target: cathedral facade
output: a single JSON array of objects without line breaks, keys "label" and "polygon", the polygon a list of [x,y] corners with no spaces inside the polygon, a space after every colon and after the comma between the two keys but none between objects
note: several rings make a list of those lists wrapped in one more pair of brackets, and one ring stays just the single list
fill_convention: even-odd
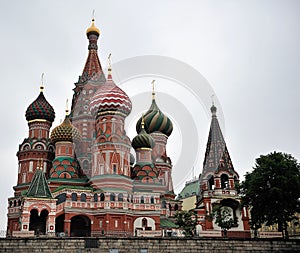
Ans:
[{"label": "cathedral facade", "polygon": [[98,40],[100,33],[93,20],[86,32],[88,43],[88,55],[83,71],[73,89],[71,111],[67,107],[65,118],[62,123],[51,130],[55,117],[55,111],[44,95],[44,88],[41,84],[39,96],[28,106],[25,115],[29,127],[28,135],[19,146],[18,155],[18,176],[17,185],[13,187],[15,195],[8,199],[8,212],[7,237],[19,234],[28,235],[100,236],[104,235],[121,236],[163,236],[162,231],[169,231],[176,226],[172,218],[176,212],[184,209],[193,210],[198,223],[197,227],[198,235],[202,231],[220,230],[212,215],[215,206],[228,209],[233,220],[231,231],[246,231],[250,235],[248,208],[241,206],[241,200],[236,189],[239,177],[233,166],[217,117],[217,109],[213,104],[211,108],[212,118],[202,173],[199,178],[188,183],[176,200],[173,188],[172,177],[172,162],[165,149],[173,129],[172,121],[159,109],[153,88],[149,109],[139,119],[136,124],[137,134],[131,141],[125,130],[125,121],[132,109],[132,103],[127,94],[114,83],[110,62],[107,75],[103,71],[98,55]]},{"label": "cathedral facade", "polygon": [[[115,235],[119,236],[134,235],[161,235],[161,230],[172,223],[168,218],[181,208],[181,202],[175,199],[172,181],[172,163],[166,152],[167,141],[173,130],[172,122],[159,108],[156,102],[154,90],[152,94],[152,101],[149,110],[136,122],[137,136],[131,141],[127,135],[124,126],[126,117],[131,113],[132,104],[127,94],[114,83],[111,66],[109,66],[107,75],[104,74],[98,55],[98,39],[101,33],[92,20],[92,24],[86,31],[88,42],[88,56],[82,74],[75,84],[71,110],[67,109],[64,121],[50,131],[55,118],[54,109],[45,97],[43,84],[37,98],[28,107],[25,114],[29,129],[28,135],[19,146],[18,155],[18,180],[14,190],[14,196],[8,199],[8,216],[7,235],[11,236],[18,233],[27,233],[48,235],[87,236]],[[131,154],[134,148],[135,155]]]}]

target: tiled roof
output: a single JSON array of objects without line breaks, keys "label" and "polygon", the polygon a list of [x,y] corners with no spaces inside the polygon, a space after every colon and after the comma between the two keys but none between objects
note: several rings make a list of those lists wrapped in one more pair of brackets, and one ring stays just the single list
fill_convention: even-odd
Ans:
[{"label": "tiled roof", "polygon": [[179,194],[178,197],[178,199],[186,198],[191,196],[198,195],[199,193],[200,185],[200,181],[201,180],[197,179],[186,183],[185,187],[182,190]]},{"label": "tiled roof", "polygon": [[27,197],[44,198],[52,198],[52,195],[47,182],[44,172],[40,169],[38,168],[35,173],[32,181],[30,185],[27,193]]},{"label": "tiled roof", "polygon": [[177,226],[172,220],[166,219],[161,219],[160,222],[160,227],[163,228],[178,228],[178,224]]}]

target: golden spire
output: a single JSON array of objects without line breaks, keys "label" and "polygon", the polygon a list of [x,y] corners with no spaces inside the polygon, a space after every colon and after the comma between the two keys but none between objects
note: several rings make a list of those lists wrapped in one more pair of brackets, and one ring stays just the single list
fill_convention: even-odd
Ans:
[{"label": "golden spire", "polygon": [[154,84],[155,80],[152,80],[151,85],[152,83],[152,98],[154,101],[155,97],[155,88]]},{"label": "golden spire", "polygon": [[68,105],[68,98],[66,101],[66,108],[65,113],[66,111],[66,116],[70,115],[69,114]]},{"label": "golden spire", "polygon": [[144,119],[144,114],[142,114],[142,118],[141,125],[142,129],[144,129],[144,124],[145,126]]},{"label": "golden spire", "polygon": [[42,73],[41,79],[40,92],[43,92],[44,88],[44,73]]}]

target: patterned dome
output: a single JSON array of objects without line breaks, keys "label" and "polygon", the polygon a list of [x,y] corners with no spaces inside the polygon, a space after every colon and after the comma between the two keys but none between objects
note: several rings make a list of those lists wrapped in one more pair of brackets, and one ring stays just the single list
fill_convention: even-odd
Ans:
[{"label": "patterned dome", "polygon": [[125,92],[117,86],[112,79],[110,74],[109,74],[106,82],[98,90],[93,97],[90,104],[90,109],[93,115],[105,114],[106,113],[117,114],[121,115],[125,117],[129,115],[131,111],[132,107],[131,101]]},{"label": "patterned dome", "polygon": [[53,122],[55,118],[55,113],[53,108],[48,102],[44,96],[43,91],[43,87],[41,87],[41,91],[39,95],[35,101],[29,105],[29,106],[26,111],[25,116],[27,121],[29,121],[39,119],[43,119],[48,121]]},{"label": "patterned dome", "polygon": [[134,149],[145,148],[151,148],[151,149],[155,146],[155,142],[151,136],[145,131],[143,123],[142,122],[142,127],[140,132],[137,136],[133,138],[132,142],[132,146]]},{"label": "patterned dome", "polygon": [[54,143],[61,141],[65,141],[74,142],[81,141],[81,135],[78,129],[72,125],[72,124],[69,119],[69,117],[67,114],[63,122],[58,126],[53,129],[51,133],[51,141]]},{"label": "patterned dome", "polygon": [[[147,133],[160,132],[168,136],[170,136],[173,130],[173,125],[170,119],[163,113],[161,111],[158,107],[154,98],[153,97],[152,102],[152,103],[148,111],[144,114],[145,129]],[[141,130],[141,124],[142,118],[140,118],[137,123],[136,126],[136,131],[139,133]]]}]

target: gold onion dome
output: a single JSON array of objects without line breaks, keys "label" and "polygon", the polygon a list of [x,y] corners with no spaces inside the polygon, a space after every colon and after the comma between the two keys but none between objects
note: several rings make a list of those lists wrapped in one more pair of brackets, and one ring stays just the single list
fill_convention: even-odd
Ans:
[{"label": "gold onion dome", "polygon": [[100,33],[100,30],[95,26],[94,21],[95,21],[93,17],[92,22],[92,23],[90,27],[86,30],[86,34],[89,35],[87,34],[93,33],[97,34],[99,37]]},{"label": "gold onion dome", "polygon": [[25,116],[27,121],[36,120],[46,120],[50,122],[53,122],[55,118],[55,113],[53,108],[46,99],[43,93],[44,86],[41,86],[40,89],[40,93],[36,100],[29,105],[26,111]]},{"label": "gold onion dome", "polygon": [[141,125],[141,130],[138,135],[133,138],[132,143],[132,147],[135,149],[144,148],[148,148],[152,149],[155,145],[155,142],[151,135],[150,135],[146,132],[144,128],[144,124],[143,119]]},{"label": "gold onion dome", "polygon": [[[166,135],[166,136],[170,136],[173,130],[173,125],[171,121],[158,107],[155,100],[154,96],[153,95],[152,103],[148,111],[144,114],[145,129],[147,133],[160,132]],[[140,118],[137,123],[136,126],[136,131],[139,133],[141,130],[141,124],[142,118]]]},{"label": "gold onion dome", "polygon": [[80,133],[78,129],[72,125],[72,124],[69,118],[69,114],[68,116],[67,114],[63,122],[58,126],[53,129],[51,133],[51,141],[54,143],[62,141],[76,142],[81,141],[82,138]]}]

